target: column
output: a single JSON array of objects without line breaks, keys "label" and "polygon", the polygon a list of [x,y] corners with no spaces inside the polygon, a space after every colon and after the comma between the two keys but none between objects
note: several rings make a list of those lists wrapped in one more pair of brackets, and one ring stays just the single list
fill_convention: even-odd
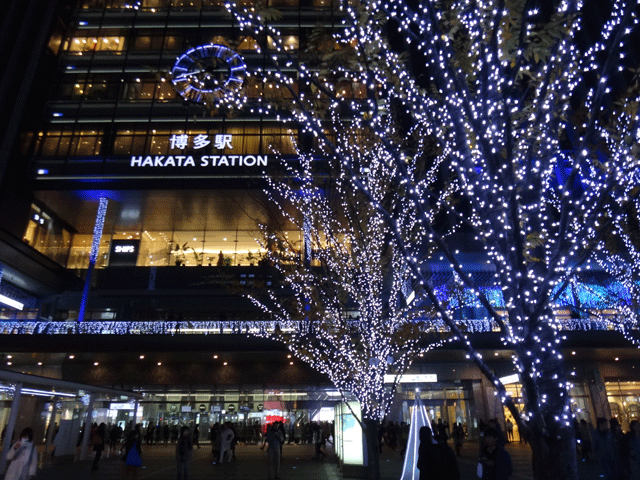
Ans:
[{"label": "column", "polygon": [[54,396],[52,400],[52,410],[48,422],[44,455],[45,459],[48,458],[49,448],[52,444],[53,440],[53,436],[55,432],[54,426],[57,412],[57,404],[59,397]]},{"label": "column", "polygon": [[14,430],[19,410],[21,398],[22,383],[17,383],[16,385],[12,403],[11,410],[4,440],[2,452],[0,459],[0,473],[4,474],[6,469],[7,463],[6,457],[9,449],[13,446],[11,442],[12,438],[12,434]]},{"label": "column", "polygon": [[85,422],[80,458],[80,460],[84,460],[87,458],[89,442],[91,433],[92,419],[93,408],[96,394],[92,392],[90,395],[90,399],[87,411]]},{"label": "column", "polygon": [[134,430],[137,423],[137,413],[139,405],[139,400],[137,399],[136,398],[135,402],[133,418],[133,424]]}]

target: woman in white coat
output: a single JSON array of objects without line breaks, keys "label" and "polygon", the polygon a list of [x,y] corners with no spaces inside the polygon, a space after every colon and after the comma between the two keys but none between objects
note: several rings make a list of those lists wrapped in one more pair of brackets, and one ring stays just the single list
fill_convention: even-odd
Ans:
[{"label": "woman in white coat", "polygon": [[4,479],[7,480],[28,480],[36,475],[38,456],[37,448],[33,442],[33,430],[30,428],[26,428],[22,431],[20,441],[13,445],[7,455],[7,460],[11,461]]}]

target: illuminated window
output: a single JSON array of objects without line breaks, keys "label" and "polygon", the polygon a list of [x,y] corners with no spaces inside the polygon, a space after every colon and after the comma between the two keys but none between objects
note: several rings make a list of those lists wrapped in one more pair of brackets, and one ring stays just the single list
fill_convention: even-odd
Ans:
[{"label": "illuminated window", "polygon": [[125,44],[125,36],[90,36],[88,37],[74,37],[69,40],[67,44],[67,50],[81,55],[84,52],[99,51],[120,52],[124,50]]}]

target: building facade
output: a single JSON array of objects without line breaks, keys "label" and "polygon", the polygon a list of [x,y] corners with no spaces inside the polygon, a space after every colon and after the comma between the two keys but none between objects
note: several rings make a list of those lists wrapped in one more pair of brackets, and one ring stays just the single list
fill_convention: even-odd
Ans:
[{"label": "building facade", "polygon": [[[274,212],[263,192],[265,176],[284,176],[282,165],[295,155],[297,144],[313,150],[313,140],[304,136],[297,126],[262,112],[265,101],[287,102],[289,96],[257,74],[270,56],[311,55],[314,49],[331,48],[331,32],[341,28],[341,12],[328,0],[274,0],[252,3],[280,29],[285,52],[278,52],[272,37],[255,38],[239,28],[220,0],[89,0],[49,2],[48,9],[31,18],[36,3],[12,1],[9,8],[33,20],[25,39],[5,25],[2,38],[16,38],[3,77],[3,101],[10,120],[3,137],[0,230],[1,294],[6,301],[0,310],[0,336],[7,368],[79,382],[134,387],[147,395],[135,416],[150,424],[157,422],[266,421],[269,416],[312,419],[338,401],[327,379],[294,361],[282,347],[247,339],[246,332],[268,320],[242,294],[246,288],[268,289],[278,283],[278,273],[266,263],[258,225],[274,222],[286,231],[290,242],[303,251],[304,233],[282,224],[283,212]],[[569,343],[566,353],[576,380],[572,393],[578,417],[594,421],[597,416],[618,416],[624,425],[640,415],[640,378],[632,362],[637,352],[613,332],[572,332],[570,312],[557,312],[567,316]],[[480,419],[506,418],[492,388],[455,348],[421,358],[408,373],[434,376],[400,384],[391,418],[408,421],[408,408],[418,387],[433,418],[463,422],[473,438]],[[511,361],[488,328],[485,354],[495,356],[497,370],[506,377],[512,373]],[[102,407],[95,417],[112,422],[127,421],[133,407]],[[223,90],[246,98],[243,107],[232,110],[215,106],[217,95]],[[340,95],[358,99],[366,95],[361,84],[338,84]],[[76,400],[60,415],[74,415],[83,405]],[[514,399],[522,398],[517,379],[508,385]],[[603,333],[608,343],[600,348]]]}]

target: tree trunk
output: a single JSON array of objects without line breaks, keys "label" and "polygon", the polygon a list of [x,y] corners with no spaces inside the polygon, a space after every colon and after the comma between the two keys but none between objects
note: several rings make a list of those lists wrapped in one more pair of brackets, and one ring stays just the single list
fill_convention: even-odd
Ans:
[{"label": "tree trunk", "polygon": [[530,443],[532,451],[532,461],[533,475],[535,480],[578,480],[577,467],[577,461],[575,437],[572,426],[559,432],[561,437],[553,439],[537,429],[531,431],[531,436]]},{"label": "tree trunk", "polygon": [[526,341],[516,348],[522,369],[523,398],[528,416],[526,435],[532,450],[532,467],[535,480],[577,480],[577,457],[575,435],[569,394],[564,369],[564,363],[558,347],[557,334],[548,324],[540,323],[527,337]]},{"label": "tree trunk", "polygon": [[365,419],[364,424],[365,428],[364,431],[367,448],[368,459],[368,463],[367,467],[370,480],[380,480],[381,477],[380,472],[380,454],[378,437],[379,423],[377,420],[369,419]]}]

